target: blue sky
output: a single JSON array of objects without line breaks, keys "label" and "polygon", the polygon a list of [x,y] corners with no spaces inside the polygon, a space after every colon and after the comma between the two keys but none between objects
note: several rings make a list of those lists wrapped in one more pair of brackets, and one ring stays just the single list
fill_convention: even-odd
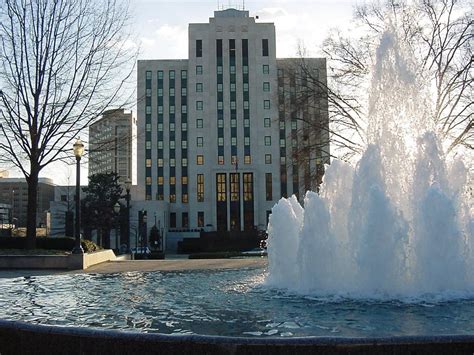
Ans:
[{"label": "blue sky", "polygon": [[[130,42],[130,47],[140,46],[140,52],[139,59],[170,59],[187,58],[187,32],[189,23],[206,23],[218,6],[231,7],[241,7],[245,2],[245,9],[249,11],[251,17],[259,16],[258,22],[275,22],[277,42],[277,57],[297,57],[299,43],[303,44],[310,56],[320,56],[319,47],[331,27],[343,28],[348,25],[352,17],[354,4],[362,2],[353,0],[276,0],[272,1],[264,0],[229,1],[223,0],[130,0],[130,8],[131,16],[130,21],[135,40]],[[41,176],[53,178],[56,184],[75,184],[75,168],[61,163],[56,163],[44,169]],[[85,161],[80,175],[82,184],[87,184],[87,166]],[[9,176],[20,176],[16,172],[11,172]]]}]

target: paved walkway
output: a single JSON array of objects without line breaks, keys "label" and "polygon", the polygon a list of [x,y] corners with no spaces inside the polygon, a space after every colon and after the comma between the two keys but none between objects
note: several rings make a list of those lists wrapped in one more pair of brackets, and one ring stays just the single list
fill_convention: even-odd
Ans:
[{"label": "paved walkway", "polygon": [[75,270],[71,271],[65,270],[24,270],[20,269],[12,270],[0,270],[0,278],[9,278],[58,274],[93,273],[114,273],[136,271],[140,272],[157,271],[175,271],[194,270],[225,269],[232,268],[265,267],[267,264],[267,258],[257,257],[250,257],[248,258],[222,259],[184,259],[180,258],[160,260],[132,260],[107,262],[93,266],[84,271],[80,270]]}]

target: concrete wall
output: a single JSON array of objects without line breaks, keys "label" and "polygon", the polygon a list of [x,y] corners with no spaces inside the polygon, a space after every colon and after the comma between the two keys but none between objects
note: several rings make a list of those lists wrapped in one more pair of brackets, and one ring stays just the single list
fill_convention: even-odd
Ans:
[{"label": "concrete wall", "polygon": [[152,334],[71,327],[64,327],[29,324],[22,322],[0,320],[0,354],[7,354],[165,354],[169,355],[204,354],[266,354],[271,355],[328,354],[452,354],[471,354],[474,347],[474,335],[463,336],[371,338],[310,338],[239,338],[191,335],[172,335]]},{"label": "concrete wall", "polygon": [[86,269],[91,266],[104,262],[117,260],[112,250],[103,250],[98,252],[81,254],[61,255],[4,255],[0,256],[0,269],[70,269],[75,270]]}]

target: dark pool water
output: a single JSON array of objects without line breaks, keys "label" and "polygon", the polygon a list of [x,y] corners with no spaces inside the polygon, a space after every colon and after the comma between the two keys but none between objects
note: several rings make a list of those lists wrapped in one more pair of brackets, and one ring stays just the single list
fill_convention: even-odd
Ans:
[{"label": "dark pool water", "polygon": [[19,320],[40,324],[105,328],[154,333],[265,337],[333,336],[358,337],[420,335],[474,334],[474,297],[454,300],[432,298],[412,300],[355,300],[342,297],[326,297],[322,298],[290,294],[282,290],[270,289],[264,285],[265,273],[264,269],[240,269],[215,271],[126,273],[116,274],[73,274],[0,279],[0,319]]}]

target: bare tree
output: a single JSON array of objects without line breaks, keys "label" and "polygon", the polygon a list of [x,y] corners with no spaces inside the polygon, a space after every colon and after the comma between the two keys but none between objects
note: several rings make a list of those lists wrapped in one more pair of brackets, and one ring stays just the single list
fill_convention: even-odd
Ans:
[{"label": "bare tree", "polygon": [[[408,2],[401,0],[389,0],[382,2],[375,2],[356,7],[353,31],[346,35],[338,30],[333,30],[323,44],[322,50],[328,60],[328,83],[316,76],[304,59],[304,51],[300,51],[301,60],[297,72],[303,79],[304,85],[299,86],[297,94],[300,106],[311,105],[311,97],[319,92],[327,92],[331,149],[331,154],[348,161],[360,153],[367,142],[368,92],[373,67],[376,61],[376,50],[382,35],[389,25],[397,31],[397,36],[413,55],[415,74],[422,80],[433,87],[433,105],[431,109],[433,122],[448,153],[459,146],[474,148],[472,85],[473,87],[472,56],[473,22],[468,13],[468,2],[453,0],[441,0],[437,1],[423,0]],[[319,122],[305,122],[316,131],[320,129]],[[297,154],[299,160],[305,154]]]},{"label": "bare tree", "polygon": [[116,0],[4,0],[0,12],[0,138],[1,160],[9,162],[23,173],[28,184],[27,244],[30,249],[35,246],[36,231],[35,220],[38,180],[39,173],[46,166],[56,161],[68,159],[71,141],[109,106],[121,106],[125,99],[123,95],[126,81],[132,74],[137,51],[129,49],[128,20],[128,5]]}]

